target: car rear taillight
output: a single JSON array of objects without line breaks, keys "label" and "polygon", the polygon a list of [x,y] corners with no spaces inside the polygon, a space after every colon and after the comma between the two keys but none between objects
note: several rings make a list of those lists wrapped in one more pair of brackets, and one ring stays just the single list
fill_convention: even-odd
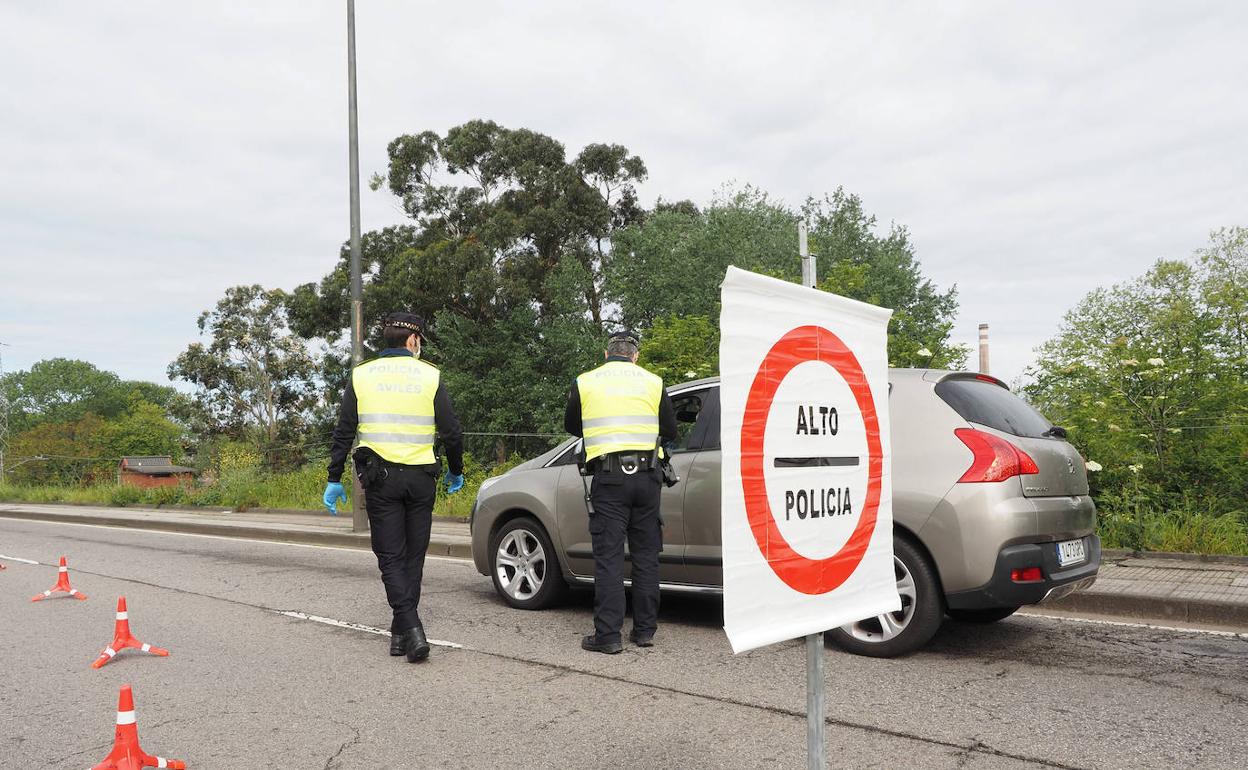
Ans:
[{"label": "car rear taillight", "polygon": [[1011,581],[1017,583],[1024,583],[1041,582],[1043,578],[1041,567],[1027,567],[1029,568],[1013,569],[1011,572]]},{"label": "car rear taillight", "polygon": [[959,483],[987,483],[1004,481],[1015,476],[1040,473],[1038,467],[1033,459],[1023,451],[1009,442],[992,434],[969,428],[959,428],[954,431],[957,436],[973,453],[973,460],[971,465],[959,480]]}]

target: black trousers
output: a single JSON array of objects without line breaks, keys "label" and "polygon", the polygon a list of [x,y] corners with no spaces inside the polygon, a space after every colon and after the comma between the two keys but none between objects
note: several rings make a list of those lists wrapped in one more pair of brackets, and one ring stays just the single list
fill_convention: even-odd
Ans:
[{"label": "black trousers", "polygon": [[437,466],[406,466],[385,464],[377,481],[366,490],[366,507],[370,525],[371,545],[377,559],[388,602],[393,612],[391,631],[400,633],[421,624],[418,613],[424,564],[431,533],[432,512],[436,491]]},{"label": "black trousers", "polygon": [[659,556],[662,546],[660,511],[661,478],[656,470],[641,470],[631,475],[601,471],[594,473],[591,495],[594,512],[589,522],[595,565],[595,604],[594,617],[595,633],[600,642],[620,640],[625,611],[623,576],[624,566],[624,545],[627,538],[632,565],[633,630],[640,633],[653,633],[657,628],[659,601]]}]

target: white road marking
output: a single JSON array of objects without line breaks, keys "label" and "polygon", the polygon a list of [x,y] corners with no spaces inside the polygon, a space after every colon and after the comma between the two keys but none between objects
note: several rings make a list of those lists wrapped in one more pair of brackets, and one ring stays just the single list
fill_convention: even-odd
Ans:
[{"label": "white road marking", "polygon": [[0,554],[0,560],[10,561],[32,565],[40,565],[40,562],[7,555]]},{"label": "white road marking", "polygon": [[1243,639],[1248,641],[1248,633],[1157,625],[1145,623],[1109,620],[1067,616],[1058,616],[1029,612],[1020,612],[1017,617],[1030,617],[1090,624],[1148,629],[1173,632],[1202,634]]},{"label": "white road marking", "polygon": [[[331,550],[361,554],[374,555],[370,549],[302,543],[252,538],[179,532],[138,527],[124,527],[73,522],[50,521],[31,519],[13,519],[26,523],[65,526],[75,526],[114,531],[137,530],[149,534],[214,539],[238,542],[245,542],[268,545],[276,545],[316,549]],[[425,559],[470,566],[474,563],[468,558],[428,555]],[[0,560],[6,559],[39,566],[40,562],[0,555]]]},{"label": "white road marking", "polygon": [[473,566],[473,561],[468,558],[452,557],[432,555],[426,555],[426,561],[430,560],[454,563],[464,566]]},{"label": "white road marking", "polygon": [[[293,611],[274,611],[279,614],[298,619],[307,620],[333,626],[351,629],[388,637],[392,635],[390,631],[361,624]],[[152,533],[211,538],[235,541],[239,540],[265,544],[290,545],[304,547],[367,553],[371,555],[371,551],[364,551],[360,549],[280,542],[188,533],[179,533],[144,530]],[[429,639],[429,644],[454,649],[466,649],[464,645],[449,641]],[[426,560],[431,559],[459,564],[472,564],[469,560],[448,557],[428,556]],[[9,560],[38,566],[40,562],[0,554],[0,559]],[[73,526],[83,526],[113,530],[120,529],[112,526],[81,524],[73,524]],[[122,618],[123,613],[117,613],[118,619]],[[36,522],[40,523],[61,523],[59,522]],[[50,595],[52,591],[47,591],[44,595]]]},{"label": "white road marking", "polygon": [[[339,620],[295,611],[274,611],[281,615],[298,619],[307,620],[332,626],[365,632],[377,635],[389,637],[392,635],[390,631],[352,622]],[[466,649],[464,645],[457,643],[442,640],[428,639],[429,643],[433,645],[455,649]]]}]

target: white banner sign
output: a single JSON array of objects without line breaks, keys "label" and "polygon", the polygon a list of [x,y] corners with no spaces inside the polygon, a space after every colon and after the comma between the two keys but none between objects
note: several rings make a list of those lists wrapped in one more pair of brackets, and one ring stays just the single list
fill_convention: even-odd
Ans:
[{"label": "white banner sign", "polygon": [[720,366],[722,423],[722,531],[725,629],[735,653],[790,639],[901,609],[893,565],[890,438],[886,328],[892,311],[729,266],[722,290]]}]

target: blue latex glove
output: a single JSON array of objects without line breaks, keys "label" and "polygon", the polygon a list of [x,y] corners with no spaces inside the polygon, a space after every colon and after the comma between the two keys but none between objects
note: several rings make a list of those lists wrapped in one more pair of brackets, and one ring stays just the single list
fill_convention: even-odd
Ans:
[{"label": "blue latex glove", "polygon": [[464,476],[461,474],[457,475],[453,474],[448,470],[445,475],[443,481],[446,485],[448,494],[453,494],[459,491],[464,486]]},{"label": "blue latex glove", "polygon": [[327,511],[332,515],[337,515],[336,502],[340,500],[345,503],[347,498],[343,484],[336,482],[328,482],[323,495],[323,503]]}]

